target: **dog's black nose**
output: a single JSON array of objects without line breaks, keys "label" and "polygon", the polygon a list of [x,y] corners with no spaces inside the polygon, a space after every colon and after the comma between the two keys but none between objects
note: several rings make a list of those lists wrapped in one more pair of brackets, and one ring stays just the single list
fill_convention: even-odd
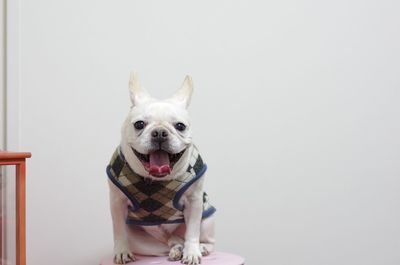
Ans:
[{"label": "dog's black nose", "polygon": [[167,140],[169,135],[167,130],[160,128],[156,129],[155,129],[151,132],[152,140],[158,142],[163,142]]}]

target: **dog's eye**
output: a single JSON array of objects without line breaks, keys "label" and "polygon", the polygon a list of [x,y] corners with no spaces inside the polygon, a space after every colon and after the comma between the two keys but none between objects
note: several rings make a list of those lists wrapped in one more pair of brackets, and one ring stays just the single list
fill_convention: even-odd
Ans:
[{"label": "dog's eye", "polygon": [[186,127],[183,123],[179,122],[175,124],[175,128],[179,131],[183,131],[187,128]]},{"label": "dog's eye", "polygon": [[140,121],[135,122],[134,125],[135,129],[140,130],[144,128],[145,126],[145,122],[140,120]]}]

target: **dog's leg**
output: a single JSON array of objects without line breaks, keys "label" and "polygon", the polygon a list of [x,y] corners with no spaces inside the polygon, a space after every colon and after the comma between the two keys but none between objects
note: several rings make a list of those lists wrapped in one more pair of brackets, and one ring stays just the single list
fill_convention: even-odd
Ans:
[{"label": "dog's leg", "polygon": [[201,225],[200,244],[200,248],[202,255],[202,256],[206,256],[210,254],[214,249],[215,241],[215,218],[216,217],[212,216],[202,220]]},{"label": "dog's leg", "polygon": [[[214,250],[215,244],[215,216],[211,216],[201,221],[200,240],[200,249],[202,256],[206,256],[210,254]],[[179,249],[181,253],[183,249],[181,245],[183,245],[183,238],[185,234],[186,229],[186,225],[182,223],[176,230],[173,235],[170,239],[169,243],[169,247],[171,248],[169,256],[171,260],[178,260],[179,254]],[[172,257],[176,257],[175,259]]]},{"label": "dog's leg", "polygon": [[184,211],[185,223],[186,223],[185,240],[183,252],[182,263],[191,265],[195,265],[200,264],[202,255],[200,248],[200,235],[201,223],[203,207],[203,191],[202,186],[204,177],[192,185],[186,193],[188,194],[183,199],[185,207]]},{"label": "dog's leg", "polygon": [[110,205],[113,224],[114,246],[114,262],[118,264],[124,264],[136,260],[133,254],[129,248],[128,230],[125,221],[127,214],[128,198],[109,180],[110,194]]}]

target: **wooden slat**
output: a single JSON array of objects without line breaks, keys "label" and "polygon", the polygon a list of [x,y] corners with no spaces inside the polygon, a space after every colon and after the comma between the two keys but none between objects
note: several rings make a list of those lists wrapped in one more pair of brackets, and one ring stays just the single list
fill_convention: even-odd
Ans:
[{"label": "wooden slat", "polygon": [[29,158],[31,157],[31,153],[27,152],[12,152],[0,151],[0,160],[20,159],[25,158]]},{"label": "wooden slat", "polygon": [[0,165],[4,166],[9,165],[16,165],[14,166],[21,164],[21,163],[25,163],[25,158],[21,158],[19,159],[0,159]]},{"label": "wooden slat", "polygon": [[26,167],[25,162],[20,164],[16,168],[16,265],[25,265],[26,263],[26,203]]},{"label": "wooden slat", "polygon": [[26,164],[25,159],[31,157],[31,153],[25,152],[6,152],[0,151],[0,165],[16,165],[16,265],[26,265]]}]

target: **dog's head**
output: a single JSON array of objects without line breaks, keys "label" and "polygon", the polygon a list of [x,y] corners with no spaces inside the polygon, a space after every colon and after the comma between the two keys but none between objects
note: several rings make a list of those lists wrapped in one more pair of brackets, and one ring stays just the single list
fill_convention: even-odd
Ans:
[{"label": "dog's head", "polygon": [[132,106],[122,129],[122,143],[125,147],[126,151],[132,154],[134,169],[138,173],[145,173],[154,178],[161,179],[170,174],[175,166],[179,163],[185,152],[191,146],[191,130],[190,121],[187,109],[190,102],[193,89],[192,79],[187,75],[182,86],[172,97],[164,100],[158,100],[150,96],[141,84],[136,74],[132,72],[129,83],[130,97],[132,102]]}]

